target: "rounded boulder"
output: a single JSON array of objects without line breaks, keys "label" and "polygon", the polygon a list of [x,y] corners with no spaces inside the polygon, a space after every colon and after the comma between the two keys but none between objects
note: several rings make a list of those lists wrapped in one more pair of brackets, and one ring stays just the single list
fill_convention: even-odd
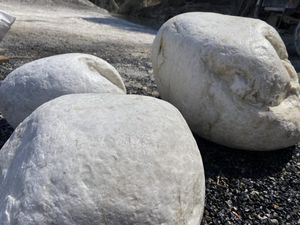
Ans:
[{"label": "rounded boulder", "polygon": [[0,220],[2,225],[75,225],[96,225],[103,224],[126,225],[138,224],[143,225],[199,225],[203,214],[205,181],[201,156],[190,129],[177,109],[168,103],[154,98],[130,95],[90,94],[73,94],[60,97],[44,104],[36,110],[19,125],[0,152]]},{"label": "rounded boulder", "polygon": [[120,75],[114,67],[105,61],[95,56],[77,53],[72,53],[53,56],[37,60],[24,65],[18,68],[11,73],[1,82],[0,91],[0,111],[11,125],[15,128],[20,123],[38,107],[44,103],[55,98],[66,94],[79,93],[106,93],[125,94],[126,90]]},{"label": "rounded boulder", "polygon": [[153,44],[152,57],[154,72],[161,96],[179,109],[194,132],[205,138],[225,146],[241,149],[262,151],[279,149],[294,145],[300,141],[300,103],[299,94],[300,88],[297,74],[290,62],[283,42],[275,29],[261,20],[222,15],[213,13],[197,13],[182,14],[171,19],[162,26]]}]

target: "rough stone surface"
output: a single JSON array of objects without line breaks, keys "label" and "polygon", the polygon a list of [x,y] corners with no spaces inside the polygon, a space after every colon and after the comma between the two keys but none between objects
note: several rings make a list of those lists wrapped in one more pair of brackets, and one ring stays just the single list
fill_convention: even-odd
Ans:
[{"label": "rough stone surface", "polygon": [[127,92],[120,76],[116,69],[105,61],[92,55],[80,54],[66,54],[44,58],[24,65],[9,74],[1,84],[0,89],[0,110],[4,116],[14,128],[27,117],[32,112],[39,106],[48,101],[62,95],[74,93],[110,93],[123,94]]},{"label": "rough stone surface", "polygon": [[147,225],[199,225],[204,207],[204,175],[202,161],[196,142],[184,119],[176,108],[165,102],[151,97],[128,95],[90,94],[74,94],[60,97],[44,104],[36,110],[20,124],[0,152],[0,220],[3,225],[72,225],[76,224],[89,225],[109,224],[120,225],[142,224]]},{"label": "rough stone surface", "polygon": [[162,26],[154,42],[152,58],[154,70],[162,98],[172,103],[181,111],[193,130],[203,137],[223,145],[235,148],[255,150],[275,150],[296,144],[300,139],[300,113],[299,86],[297,74],[289,61],[285,46],[275,29],[260,20],[234,17],[211,13],[188,13],[174,17]]},{"label": "rough stone surface", "polygon": [[16,18],[12,16],[3,11],[0,10],[0,41],[2,40],[10,28],[13,23],[14,23],[15,19]]}]

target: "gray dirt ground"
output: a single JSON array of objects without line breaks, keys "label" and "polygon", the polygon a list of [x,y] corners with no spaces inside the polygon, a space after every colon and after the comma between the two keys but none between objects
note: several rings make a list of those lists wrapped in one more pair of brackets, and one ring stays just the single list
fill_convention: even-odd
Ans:
[{"label": "gray dirt ground", "polygon": [[[150,61],[150,48],[156,31],[109,16],[104,10],[91,8],[78,4],[72,4],[72,9],[63,8],[67,6],[43,8],[28,4],[24,6],[19,4],[0,0],[0,8],[9,12],[17,17],[17,21],[9,33],[0,45],[0,55],[17,57],[4,64],[0,64],[0,79],[4,79],[9,72],[25,63],[39,58],[63,53],[76,52],[88,53],[101,57],[116,67],[124,79],[129,94],[140,94],[158,97],[157,88],[155,84]],[[206,177],[206,208],[202,225],[233,224],[249,225],[256,224],[300,225],[300,150],[297,146],[291,148],[269,153],[256,153],[233,150],[217,145],[196,137],[204,162]],[[14,130],[0,116],[0,146],[2,146]],[[55,0],[48,0],[52,6]]]},{"label": "gray dirt ground", "polygon": [[[45,9],[42,8],[17,4],[1,3],[0,7],[5,10],[16,16],[17,20],[8,34],[0,45],[0,54],[15,57],[8,64],[0,65],[0,76],[3,78],[11,71],[18,66],[38,58],[59,54],[73,52],[79,52],[92,54],[101,57],[116,67],[123,77],[129,89],[128,93],[137,93],[138,90],[145,94],[155,90],[153,79],[147,80],[151,71],[151,66],[149,58],[150,48],[156,31],[145,27],[112,17],[102,10],[75,9],[59,8],[50,7]],[[139,81],[133,83],[133,79]]]}]

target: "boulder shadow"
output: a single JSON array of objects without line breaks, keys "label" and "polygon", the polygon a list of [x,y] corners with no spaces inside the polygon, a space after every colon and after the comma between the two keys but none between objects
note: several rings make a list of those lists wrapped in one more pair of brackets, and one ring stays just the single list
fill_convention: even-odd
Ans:
[{"label": "boulder shadow", "polygon": [[157,31],[154,30],[148,27],[134,23],[128,21],[120,18],[114,17],[83,17],[82,19],[86,21],[95,23],[100,24],[102,24],[114,27],[120,29],[125,30],[131,32],[136,32],[145,33],[149,34],[156,35]]},{"label": "boulder shadow", "polygon": [[196,140],[200,151],[202,156],[205,172],[206,178],[214,178],[218,176],[224,176],[230,178],[250,178],[257,179],[265,177],[274,175],[281,172],[287,163],[291,161],[298,147],[295,146],[280,150],[274,151],[262,152],[239,150],[233,149],[213,143],[198,136],[194,134]]},{"label": "boulder shadow", "polygon": [[8,123],[4,118],[0,117],[0,150],[9,138],[13,132],[14,130]]}]

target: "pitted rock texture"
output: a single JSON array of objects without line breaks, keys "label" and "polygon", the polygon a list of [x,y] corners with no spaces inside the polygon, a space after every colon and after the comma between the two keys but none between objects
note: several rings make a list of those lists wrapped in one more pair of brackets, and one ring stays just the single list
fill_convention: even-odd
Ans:
[{"label": "pitted rock texture", "polygon": [[14,22],[16,18],[3,11],[0,10],[0,41],[1,41],[9,30],[11,26]]},{"label": "pitted rock texture", "polygon": [[120,75],[114,67],[105,61],[95,56],[84,54],[75,53],[71,54],[64,54],[45,58],[31,62],[20,67],[9,74],[1,84],[0,89],[0,111],[14,128],[39,106],[46,102],[62,95],[76,93],[106,93],[125,94],[126,90]]},{"label": "pitted rock texture", "polygon": [[168,103],[158,99],[144,96],[99,94],[72,94],[57,98],[42,105],[20,124],[0,152],[0,220],[2,225],[98,225],[102,224],[127,225],[137,224],[144,225],[199,225],[203,213],[205,181],[202,161],[198,147],[186,122],[177,109]]},{"label": "pitted rock texture", "polygon": [[256,19],[234,17],[211,13],[186,13],[172,18],[162,26],[153,44],[152,58],[155,75],[162,98],[174,104],[182,113],[192,129],[201,136],[214,142],[234,148],[253,150],[272,150],[284,148],[296,144],[300,139],[300,113],[299,84],[297,74],[289,61],[285,46],[275,29],[264,22]]}]

